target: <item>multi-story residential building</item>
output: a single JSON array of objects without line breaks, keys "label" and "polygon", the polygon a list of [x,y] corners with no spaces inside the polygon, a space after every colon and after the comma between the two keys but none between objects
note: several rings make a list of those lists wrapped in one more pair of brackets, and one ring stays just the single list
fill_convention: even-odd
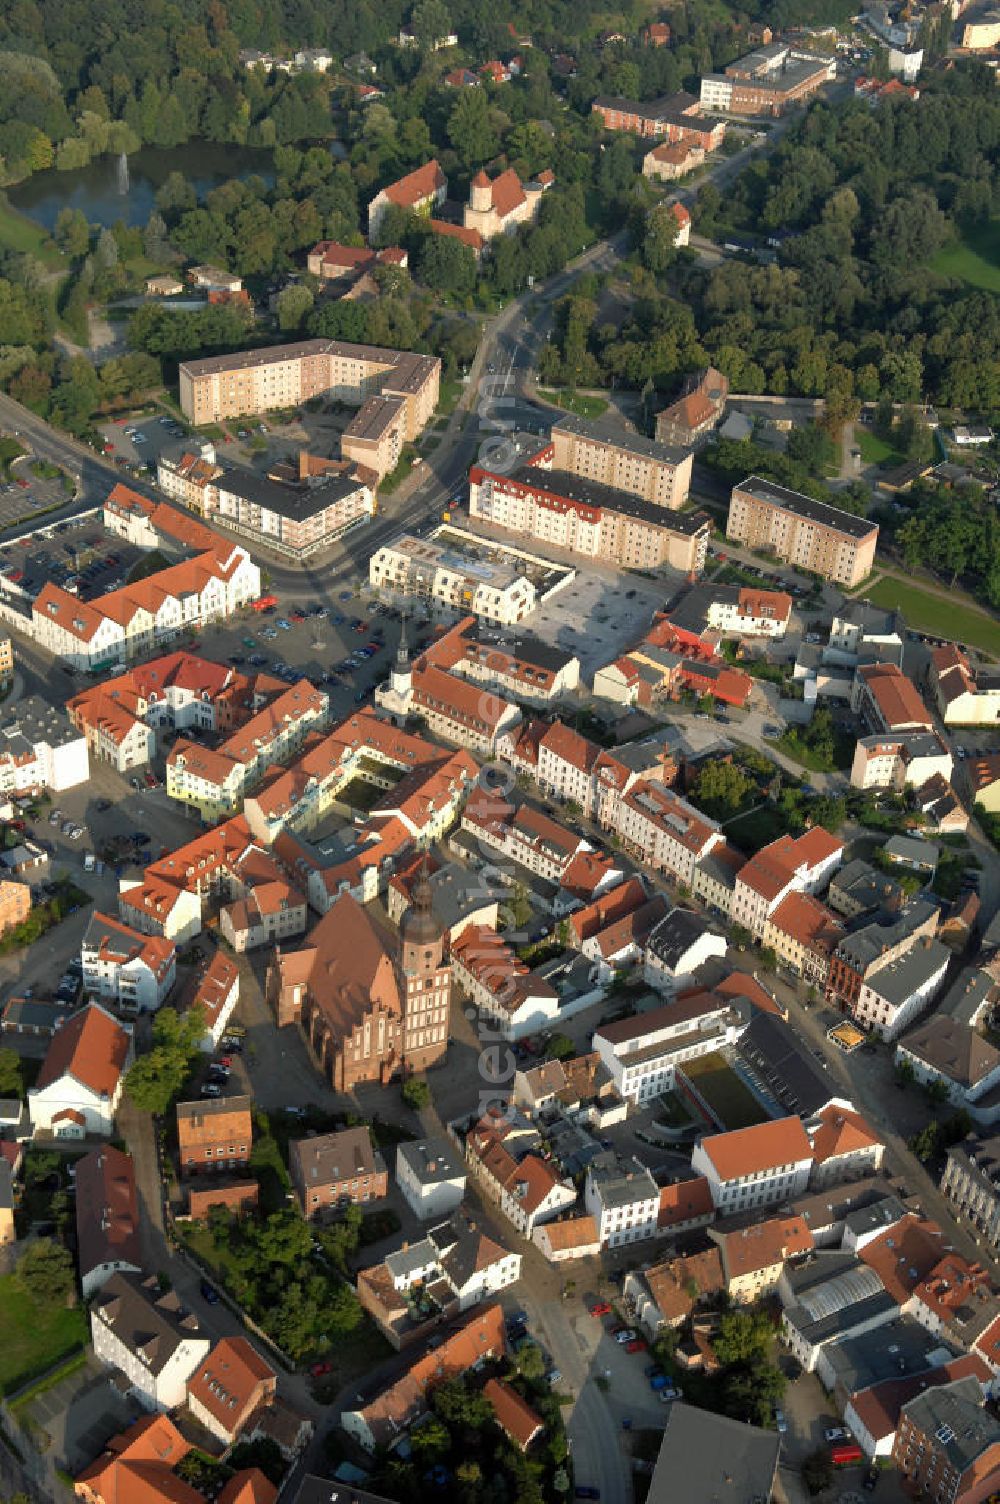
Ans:
[{"label": "multi-story residential building", "polygon": [[727,950],[727,939],[713,929],[704,915],[678,905],[654,926],[645,943],[643,954],[645,980],[659,991],[672,994],[692,978],[694,973],[712,958],[723,958]]},{"label": "multi-story residential building", "polygon": [[492,756],[498,739],[505,731],[519,723],[522,714],[516,705],[494,693],[487,692],[435,666],[423,657],[411,668],[402,652],[387,686],[381,685],[375,692],[375,703],[387,717],[401,725],[411,713],[422,716],[432,732],[443,739],[487,756]]},{"label": "multi-story residential building", "polygon": [[[705,149],[691,139],[674,143],[660,143],[645,154],[642,165],[643,174],[647,179],[671,182],[680,179],[704,163],[706,159]],[[668,437],[663,436],[663,442],[672,442]]]},{"label": "multi-story residential building", "polygon": [[[714,367],[709,367],[687,378],[681,395],[671,404],[656,414],[656,438],[659,443],[692,448],[707,438],[722,419],[729,390],[728,379]],[[704,159],[704,149],[689,143],[656,147],[643,159],[644,176],[668,177],[679,176],[688,169],[686,153],[701,151]],[[680,162],[669,154],[679,152],[683,154]]]},{"label": "multi-story residential building", "polygon": [[896,1046],[895,1062],[912,1070],[914,1079],[922,1085],[940,1082],[947,1093],[948,1101],[966,1111],[975,1123],[988,1128],[1000,1121],[1000,1102],[995,1089],[1000,1083],[1000,1051],[977,1030],[966,1023],[944,1013],[935,1013],[905,1034]]},{"label": "multi-story residential building", "polygon": [[639,103],[620,97],[599,96],[592,104],[592,112],[599,117],[605,130],[632,134],[644,139],[663,139],[666,143],[695,146],[706,152],[716,149],[724,140],[725,124],[722,120],[702,117],[698,102],[693,96],[681,93]]},{"label": "multi-story residential building", "polygon": [[814,1158],[812,1147],[800,1118],[789,1116],[750,1127],[703,1138],[693,1148],[691,1161],[693,1169],[707,1177],[715,1206],[721,1216],[733,1215],[788,1200],[802,1193],[808,1184]]},{"label": "multi-story residential building", "polygon": [[409,534],[403,534],[376,551],[369,560],[369,581],[373,589],[403,601],[430,600],[454,609],[469,611],[476,617],[496,625],[514,625],[533,611],[537,603],[537,591],[533,580],[517,568],[514,562],[494,561],[488,564],[470,558],[466,561],[444,542]]},{"label": "multi-story residential building", "polygon": [[727,918],[731,915],[733,896],[737,876],[745,864],[745,856],[724,841],[714,847],[694,865],[691,886],[692,896],[704,903],[711,913]]},{"label": "multi-story residential building", "polygon": [[341,453],[344,458],[373,473],[379,483],[398,466],[407,437],[407,404],[400,394],[381,393],[367,398],[345,428],[341,437]]},{"label": "multi-story residential building", "polygon": [[466,1174],[461,1161],[449,1139],[442,1137],[401,1142],[397,1147],[395,1167],[396,1181],[411,1210],[421,1219],[444,1217],[456,1210],[465,1195]]},{"label": "multi-story residential building", "polygon": [[690,451],[658,442],[602,424],[566,415],[551,427],[549,450],[544,451],[543,463],[556,472],[565,472],[587,481],[629,494],[660,508],[677,509],[686,501],[690,487],[693,457]]},{"label": "multi-story residential building", "polygon": [[936,995],[944,984],[952,953],[940,940],[925,936],[904,952],[881,966],[867,977],[852,1008],[852,1016],[861,1027],[878,1032],[886,1040],[896,1040]]},{"label": "multi-story residential building", "polygon": [[416,440],[434,412],[439,396],[440,361],[435,357],[323,339],[314,339],[292,344],[185,362],[179,366],[179,400],[185,416],[196,426],[296,406],[318,396],[359,406],[372,394],[400,398],[406,406],[406,440]]},{"label": "multi-story residential building", "polygon": [[915,1495],[929,1496],[942,1504],[978,1504],[1000,1488],[1000,1420],[985,1410],[983,1391],[980,1382],[972,1376],[928,1388],[902,1405],[892,1454],[893,1461]]},{"label": "multi-story residential building", "polygon": [[305,895],[297,888],[281,878],[259,882],[245,895],[224,906],[220,912],[219,921],[220,933],[238,955],[267,945],[278,944],[303,934],[308,926],[308,907]]},{"label": "multi-story residential building", "polygon": [[655,783],[646,783],[637,786],[607,808],[605,818],[608,827],[617,834],[625,847],[654,869],[670,873],[678,883],[691,888],[695,864],[725,840],[720,827],[671,790]]},{"label": "multi-story residential building", "polygon": [[520,1277],[522,1257],[486,1234],[475,1220],[458,1209],[447,1219],[430,1228],[425,1236],[387,1255],[381,1264],[357,1271],[358,1300],[397,1351],[429,1334],[443,1319],[470,1308],[509,1288]]},{"label": "multi-story residential building", "polygon": [[718,1248],[722,1264],[725,1294],[736,1304],[750,1304],[762,1299],[776,1288],[786,1262],[811,1252],[815,1244],[812,1233],[802,1215],[789,1214],[730,1225],[720,1224],[707,1229],[707,1235]]},{"label": "multi-story residential building", "polygon": [[162,1294],[157,1276],[144,1277],[116,1271],[104,1284],[90,1309],[91,1329],[95,1357],[124,1376],[129,1392],[148,1410],[171,1410],[185,1402],[187,1381],[207,1355],[212,1343],[202,1332],[196,1315],[185,1308],[174,1290]]},{"label": "multi-story residential building", "polygon": [[780,559],[842,585],[852,587],[861,583],[872,571],[879,528],[867,521],[754,475],[733,488],[726,527],[726,537],[747,547],[772,552]]},{"label": "multi-story residential building", "polygon": [[677,632],[691,632],[700,638],[713,632],[742,638],[757,637],[778,640],[784,637],[791,617],[793,602],[789,593],[739,586],[720,585],[714,582],[701,582],[687,590],[678,602],[672,606],[666,619]]},{"label": "multi-story residential building", "polygon": [[537,1224],[551,1220],[577,1202],[577,1190],[570,1180],[562,1180],[552,1163],[531,1151],[515,1156],[516,1146],[504,1141],[509,1138],[508,1126],[485,1119],[468,1132],[465,1145],[466,1161],[470,1174],[480,1185],[484,1194],[495,1203],[516,1228],[527,1237],[531,1237]]},{"label": "multi-story residential building", "polygon": [[478,842],[517,862],[537,876],[550,882],[560,882],[564,873],[581,850],[589,850],[589,844],[572,831],[560,825],[542,812],[526,804],[516,808],[485,794],[470,799],[463,812],[462,827],[475,837]]},{"label": "multi-story residential building", "polygon": [[779,962],[794,974],[824,990],[828,978],[831,955],[844,936],[844,927],[824,904],[807,893],[793,891],[786,894],[766,917],[762,938],[763,945],[772,949]]},{"label": "multi-story residential building", "polygon": [[374,242],[378,236],[381,224],[386,212],[392,207],[412,212],[425,217],[431,217],[435,208],[444,203],[448,188],[447,179],[435,158],[379,191],[370,202],[368,208],[368,236]]},{"label": "multi-story residential building", "polygon": [[60,793],[89,779],[89,761],[86,741],[60,707],[52,705],[38,696],[31,695],[21,700],[0,726],[0,795],[7,796],[39,793],[46,789]]},{"label": "multi-story residential building", "polygon": [[863,600],[845,601],[833,614],[828,643],[830,648],[857,661],[862,654],[874,655],[880,662],[895,662],[897,667],[902,668],[906,630],[902,614],[894,608],[883,609]]},{"label": "multi-story residential building", "polygon": [[659,1189],[649,1169],[636,1161],[629,1165],[619,1163],[607,1166],[591,1165],[587,1173],[584,1194],[587,1211],[594,1219],[601,1247],[616,1247],[626,1243],[643,1241],[657,1235]]},{"label": "multi-story residential building", "polygon": [[992,1134],[970,1135],[948,1149],[945,1168],[941,1180],[941,1188],[949,1198],[956,1210],[968,1220],[993,1248],[1000,1246],[1000,1137]]},{"label": "multi-story residential building", "polygon": [[928,686],[945,724],[951,726],[995,726],[1000,724],[1000,676],[993,665],[980,664],[973,668],[966,653],[954,643],[932,649],[927,678]]},{"label": "multi-story residential building", "polygon": [[447,1051],[452,980],[449,947],[443,928],[433,912],[430,885],[425,879],[414,884],[412,905],[403,916],[398,940],[377,926],[371,914],[346,893],[336,899],[299,950],[279,951],[268,973],[266,991],[280,1024],[300,1022],[315,1057],[336,1090],[349,1090],[360,1081],[387,1083],[395,1076],[425,1069],[443,1059]]},{"label": "multi-story residential building", "polygon": [[826,903],[839,915],[850,920],[881,910],[898,912],[903,907],[904,893],[893,879],[859,858],[844,865],[831,879],[826,896]]},{"label": "multi-story residential building", "polygon": [[768,919],[790,892],[814,894],[823,888],[842,861],[844,844],[820,826],[815,826],[797,837],[782,836],[762,849],[742,867],[735,880],[731,910],[732,921],[747,930],[756,939],[762,939]]},{"label": "multi-story residential building", "polygon": [[851,786],[858,789],[889,788],[899,792],[908,787],[918,789],[935,777],[940,777],[949,785],[955,763],[950,750],[936,731],[918,733],[882,734],[860,738],[856,744],[850,778]]},{"label": "multi-story residential building", "polygon": [[912,681],[893,663],[861,664],[856,671],[851,698],[851,708],[873,732],[883,734],[932,733],[934,719]]},{"label": "multi-story residential building", "polygon": [[200,543],[201,552],[87,603],[49,581],[32,605],[32,633],[40,645],[76,668],[90,670],[145,657],[155,648],[175,640],[182,632],[227,619],[260,596],[260,570],[241,546],[210,533],[190,518],[213,541],[210,547]]},{"label": "multi-story residential building", "polygon": [[131,1029],[119,1023],[110,1013],[94,1002],[75,1013],[54,1033],[35,1084],[28,1089],[28,1105],[34,1132],[47,1129],[57,1138],[81,1139],[87,1136],[111,1136],[126,1074],[133,1057],[133,1039]]},{"label": "multi-story residential building", "polygon": [[743,116],[779,116],[792,106],[814,94],[835,76],[834,60],[799,50],[786,42],[773,42],[754,51],[728,65],[723,74],[707,74],[701,78],[700,103],[702,108]]},{"label": "multi-story residential building", "polygon": [[207,1053],[213,1053],[224,1036],[240,995],[240,976],[238,964],[220,948],[216,948],[207,965],[191,981],[189,1006],[200,1011],[204,1025],[204,1031],[199,1042],[200,1049]]},{"label": "multi-story residential building", "polygon": [[[225,469],[212,483],[212,512],[232,530],[293,559],[302,560],[329,546],[348,531],[372,518],[375,510],[374,484],[348,471],[286,479],[241,468]],[[375,397],[368,402],[397,404],[398,422],[405,420],[405,405],[401,398]],[[343,447],[346,458],[358,457],[347,453],[346,431]],[[358,416],[365,415],[367,402]]]},{"label": "multi-story residential building", "polygon": [[609,1074],[615,1090],[623,1100],[641,1103],[655,1098],[674,1087],[675,1073],[685,1062],[734,1044],[748,1024],[749,1006],[714,993],[698,990],[635,1017],[601,1025],[593,1034],[594,1047]]},{"label": "multi-story residential building", "polygon": [[176,1109],[179,1160],[182,1173],[187,1176],[228,1172],[248,1166],[253,1140],[252,1097],[244,1095],[178,1103]]},{"label": "multi-story residential building", "polygon": [[542,976],[531,972],[503,937],[485,926],[468,925],[451,949],[454,982],[505,1040],[518,1040],[554,1023],[559,1015],[559,996],[553,985]]},{"label": "multi-story residential building", "polygon": [[251,718],[238,727],[214,750],[188,738],[175,742],[166,760],[166,788],[169,796],[194,808],[207,825],[237,811],[246,790],[253,787],[271,767],[285,761],[302,749],[308,733],[326,725],[330,701],[326,691],[316,689],[307,679],[301,679],[267,700]]},{"label": "multi-story residential building", "polygon": [[577,690],[580,684],[580,664],[576,654],[521,632],[509,646],[502,641],[481,640],[474,616],[466,616],[425,651],[425,657],[454,675],[493,687],[518,701],[546,705]]},{"label": "multi-story residential building", "polygon": [[187,1382],[187,1406],[197,1421],[225,1446],[232,1446],[248,1428],[255,1414],[272,1403],[277,1393],[277,1374],[245,1337],[237,1336],[220,1339]]},{"label": "multi-story residential building", "polygon": [[845,1012],[852,1010],[866,981],[883,966],[900,956],[922,937],[933,937],[938,929],[939,911],[928,899],[915,898],[907,904],[886,923],[873,922],[850,933],[838,945],[831,959],[827,990],[827,997],[838,1003]]},{"label": "multi-story residential building", "polygon": [[166,496],[201,516],[207,517],[216,510],[215,480],[222,474],[222,467],[216,462],[214,445],[204,440],[194,452],[185,448],[180,454],[164,450],[157,458],[157,484]]},{"label": "multi-story residential building", "polygon": [[81,950],[81,959],[85,992],[117,1006],[120,1010],[131,1013],[152,1012],[159,1008],[173,987],[176,977],[176,949],[172,941],[158,936],[147,936],[132,930],[119,921],[95,910],[84,935]]},{"label": "multi-story residential building", "polygon": [[532,464],[508,476],[475,465],[470,472],[469,515],[499,527],[580,556],[621,566],[652,569],[665,565],[688,574],[700,574],[703,568],[712,527],[706,514],[700,511],[665,513],[659,506],[623,490],[540,464],[546,450]]},{"label": "multi-story residential building", "polygon": [[141,1238],[134,1166],[130,1155],[110,1145],[103,1145],[91,1151],[76,1162],[75,1198],[77,1245],[83,1299],[88,1300],[116,1272],[139,1273],[142,1266]]},{"label": "multi-story residential building", "polygon": [[373,1145],[369,1128],[362,1126],[291,1142],[289,1146],[289,1168],[304,1216],[310,1219],[334,1212],[348,1204],[359,1204],[383,1198],[388,1192],[388,1173],[382,1155]]},{"label": "multi-story residential building", "polygon": [[5,682],[13,677],[14,669],[14,656],[12,639],[8,634],[0,632],[0,681]]}]

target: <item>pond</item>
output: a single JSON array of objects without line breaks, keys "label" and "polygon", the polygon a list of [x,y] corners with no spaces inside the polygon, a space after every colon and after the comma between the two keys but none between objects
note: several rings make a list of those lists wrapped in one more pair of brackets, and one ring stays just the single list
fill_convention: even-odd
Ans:
[{"label": "pond", "polygon": [[171,172],[178,171],[191,183],[200,198],[224,182],[257,174],[271,187],[275,177],[271,150],[195,141],[181,147],[167,149],[147,147],[127,157],[127,183],[118,156],[104,156],[75,171],[46,170],[6,190],[11,205],[51,231],[62,208],[80,209],[89,223],[110,226],[120,219],[131,225],[144,225],[155,206],[155,194]]}]

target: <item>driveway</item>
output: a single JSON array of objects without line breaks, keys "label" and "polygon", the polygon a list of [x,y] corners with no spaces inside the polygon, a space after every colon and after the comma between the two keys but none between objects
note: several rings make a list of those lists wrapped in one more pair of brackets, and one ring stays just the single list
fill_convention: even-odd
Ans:
[{"label": "driveway", "polygon": [[136,1400],[124,1398],[110,1382],[110,1371],[91,1354],[84,1367],[43,1393],[27,1407],[26,1416],[30,1423],[45,1431],[50,1437],[54,1464],[75,1475],[97,1457],[104,1448],[109,1438],[123,1430],[145,1412]]}]

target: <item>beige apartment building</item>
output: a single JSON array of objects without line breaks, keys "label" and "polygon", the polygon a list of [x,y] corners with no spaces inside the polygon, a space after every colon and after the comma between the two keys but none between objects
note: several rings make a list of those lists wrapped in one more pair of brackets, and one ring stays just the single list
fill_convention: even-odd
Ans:
[{"label": "beige apartment building", "polygon": [[380,394],[367,399],[344,431],[341,438],[341,453],[344,458],[366,466],[377,474],[379,481],[392,472],[398,464],[407,435],[408,410],[405,400],[399,395]]},{"label": "beige apartment building", "polygon": [[551,428],[552,468],[628,493],[659,507],[678,509],[686,502],[691,482],[693,457],[692,452],[655,442],[640,435],[614,430],[570,416],[561,419]]},{"label": "beige apartment building", "polygon": [[859,584],[872,572],[879,526],[757,476],[751,476],[732,490],[726,533],[727,538],[753,549],[769,551],[782,560],[849,588]]},{"label": "beige apartment building", "polygon": [[474,466],[470,473],[469,513],[502,528],[582,556],[633,568],[655,568],[665,564],[685,573],[702,572],[712,526],[704,511],[666,514],[662,510],[626,492],[584,480],[572,473],[529,466],[510,477]]},{"label": "beige apartment building", "polygon": [[416,439],[435,410],[439,394],[440,361],[435,357],[323,339],[312,340],[182,363],[179,369],[180,404],[187,419],[197,425],[242,417],[277,409],[292,408],[319,396],[361,406],[372,395],[400,397],[406,410],[406,440]]},{"label": "beige apartment building", "polygon": [[12,640],[8,633],[0,633],[0,681],[5,681],[13,676],[14,670],[14,657]]}]

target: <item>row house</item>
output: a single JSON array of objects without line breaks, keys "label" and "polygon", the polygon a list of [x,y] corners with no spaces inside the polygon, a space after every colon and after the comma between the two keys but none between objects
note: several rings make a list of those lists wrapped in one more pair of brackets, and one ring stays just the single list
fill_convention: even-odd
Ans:
[{"label": "row house", "polygon": [[616,1247],[627,1243],[644,1241],[658,1235],[659,1188],[649,1169],[636,1161],[631,1164],[591,1165],[587,1173],[583,1196],[587,1211],[594,1219],[600,1247]]},{"label": "row house", "polygon": [[308,907],[305,896],[293,885],[282,878],[256,883],[247,895],[223,907],[219,915],[220,932],[235,952],[240,954],[269,945],[280,944],[305,932],[308,920]]},{"label": "row house", "polygon": [[889,1041],[896,1040],[938,993],[944,984],[952,954],[948,947],[935,938],[924,936],[901,954],[881,966],[864,981],[852,1009],[852,1017],[863,1028],[876,1032]]},{"label": "row house", "polygon": [[613,921],[584,941],[581,948],[584,956],[594,963],[594,976],[600,984],[610,983],[616,975],[640,960],[645,952],[651,936],[667,915],[670,904],[664,894],[656,894],[641,906]]},{"label": "row house", "polygon": [[223,1446],[231,1446],[252,1429],[253,1419],[260,1410],[268,1408],[274,1401],[277,1393],[277,1375],[257,1350],[244,1336],[225,1337],[217,1343],[188,1380],[187,1403],[192,1416]]},{"label": "row house", "polygon": [[469,924],[452,947],[453,980],[505,1040],[518,1040],[557,1022],[559,1013],[559,994],[545,978],[532,972],[516,955],[504,938],[493,929]]},{"label": "row house", "polygon": [[32,635],[41,646],[73,667],[86,671],[141,658],[162,644],[175,640],[183,632],[228,619],[260,596],[260,570],[243,547],[217,538],[212,548],[87,603],[49,581],[32,605]]},{"label": "row house", "polygon": [[820,826],[816,826],[797,837],[783,836],[762,849],[746,863],[737,876],[733,892],[731,915],[732,922],[744,928],[758,941],[762,939],[768,918],[790,892],[814,894],[823,888],[842,861],[844,844]]},{"label": "row house", "polygon": [[728,946],[726,938],[714,930],[704,915],[678,905],[662,918],[650,932],[643,949],[644,979],[659,991],[672,994],[712,958],[724,959]]},{"label": "row house", "polygon": [[1000,1138],[992,1134],[970,1135],[948,1149],[941,1187],[959,1213],[968,1220],[993,1249],[1000,1245]]},{"label": "row house", "polygon": [[608,824],[630,851],[656,870],[667,872],[679,883],[691,888],[695,863],[725,840],[720,827],[671,790],[656,784],[644,784],[617,801],[608,811]]},{"label": "row house", "polygon": [[641,877],[637,875],[620,882],[608,891],[597,896],[589,903],[571,913],[566,921],[568,939],[578,948],[609,925],[644,906],[648,899],[645,883]]},{"label": "row house", "polygon": [[814,1247],[813,1234],[801,1215],[788,1214],[731,1226],[719,1224],[708,1229],[706,1233],[719,1250],[723,1273],[723,1288],[730,1301],[736,1304],[753,1304],[771,1294],[776,1288],[787,1261],[808,1254]]},{"label": "row house", "polygon": [[530,1238],[536,1225],[550,1220],[577,1202],[577,1191],[570,1181],[561,1180],[550,1163],[529,1152],[517,1160],[493,1128],[480,1125],[470,1131],[466,1141],[466,1159],[470,1174],[479,1184],[484,1194],[495,1203],[518,1231]]},{"label": "row house", "polygon": [[173,987],[176,977],[176,948],[170,939],[138,933],[116,919],[95,911],[84,935],[81,950],[84,989],[87,994],[112,1003],[123,1011],[135,1013],[152,1012],[160,1007]]},{"label": "row house", "polygon": [[693,1148],[691,1160],[692,1168],[707,1177],[716,1209],[723,1216],[746,1212],[787,1200],[802,1193],[808,1184],[814,1160],[812,1147],[800,1118],[790,1116],[743,1129],[704,1137]]},{"label": "row house", "polygon": [[863,986],[873,974],[900,956],[919,940],[936,934],[939,921],[939,909],[929,899],[914,898],[885,923],[874,921],[848,934],[837,946],[831,959],[826,997],[838,1004],[844,1012],[852,1011],[858,1000]]},{"label": "row house", "polygon": [[643,1270],[634,1270],[627,1273],[622,1287],[624,1303],[628,1312],[650,1338],[655,1340],[664,1328],[673,1329],[680,1327],[694,1315],[699,1305],[720,1296],[725,1286],[719,1250],[714,1245],[698,1252],[674,1255]]},{"label": "row house", "polygon": [[199,1011],[204,1027],[198,1046],[203,1052],[211,1054],[216,1050],[224,1036],[240,996],[240,976],[238,964],[221,949],[217,947],[206,966],[192,978],[189,988],[189,1007]]},{"label": "row house", "polygon": [[590,849],[588,843],[538,810],[526,805],[515,808],[499,797],[480,787],[463,810],[461,826],[482,845],[518,863],[537,877],[558,884],[563,874],[580,851]]},{"label": "row house", "polygon": [[779,962],[795,975],[825,991],[831,956],[845,934],[844,926],[822,902],[808,894],[793,891],[786,894],[766,919],[762,940],[763,945],[772,949]]}]

